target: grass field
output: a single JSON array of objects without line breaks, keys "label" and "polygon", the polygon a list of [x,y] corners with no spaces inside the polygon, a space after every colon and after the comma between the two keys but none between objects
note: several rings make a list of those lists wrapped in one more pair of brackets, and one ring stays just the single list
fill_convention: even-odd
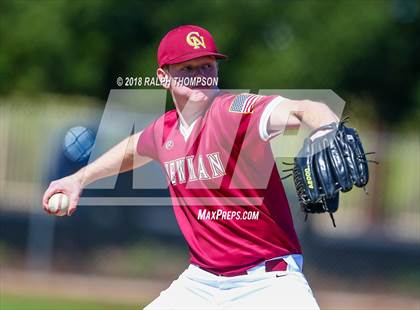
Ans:
[{"label": "grass field", "polygon": [[144,305],[127,305],[127,304],[92,302],[88,301],[74,300],[55,298],[33,297],[10,295],[2,295],[0,297],[0,309],[3,310],[71,310],[127,310],[136,310],[143,309]]}]

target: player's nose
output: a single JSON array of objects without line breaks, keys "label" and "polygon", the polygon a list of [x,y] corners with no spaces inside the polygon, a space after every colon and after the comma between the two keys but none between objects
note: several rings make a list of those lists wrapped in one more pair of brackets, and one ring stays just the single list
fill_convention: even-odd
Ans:
[{"label": "player's nose", "polygon": [[199,68],[195,68],[193,71],[193,77],[203,77],[203,73],[201,69]]}]

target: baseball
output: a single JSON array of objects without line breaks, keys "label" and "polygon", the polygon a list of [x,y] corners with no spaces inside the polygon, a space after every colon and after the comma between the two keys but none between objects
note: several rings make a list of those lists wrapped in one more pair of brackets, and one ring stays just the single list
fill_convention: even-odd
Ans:
[{"label": "baseball", "polygon": [[48,210],[53,214],[58,216],[62,216],[66,215],[69,207],[70,203],[68,196],[62,193],[57,193],[53,195],[49,198],[48,205]]}]

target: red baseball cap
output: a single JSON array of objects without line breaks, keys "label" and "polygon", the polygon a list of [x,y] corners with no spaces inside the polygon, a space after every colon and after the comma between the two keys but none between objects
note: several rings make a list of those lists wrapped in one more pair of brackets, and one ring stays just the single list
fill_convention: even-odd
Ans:
[{"label": "red baseball cap", "polygon": [[214,56],[217,58],[222,59],[227,58],[227,56],[219,53],[211,34],[206,29],[193,25],[184,25],[173,29],[164,36],[159,45],[157,58],[159,67],[162,67],[166,65],[178,63],[204,56]]}]

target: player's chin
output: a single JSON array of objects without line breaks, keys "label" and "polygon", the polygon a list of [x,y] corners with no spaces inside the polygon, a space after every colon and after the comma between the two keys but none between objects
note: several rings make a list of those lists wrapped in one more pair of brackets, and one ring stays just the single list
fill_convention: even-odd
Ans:
[{"label": "player's chin", "polygon": [[209,94],[208,90],[202,89],[192,89],[192,91],[189,97],[189,101],[191,102],[206,103],[209,98]]},{"label": "player's chin", "polygon": [[195,97],[203,99],[207,99],[211,97],[212,97],[213,93],[214,93],[215,89],[211,87],[206,87],[199,86],[195,87],[192,87],[191,90],[191,94],[190,98],[193,97]]}]

